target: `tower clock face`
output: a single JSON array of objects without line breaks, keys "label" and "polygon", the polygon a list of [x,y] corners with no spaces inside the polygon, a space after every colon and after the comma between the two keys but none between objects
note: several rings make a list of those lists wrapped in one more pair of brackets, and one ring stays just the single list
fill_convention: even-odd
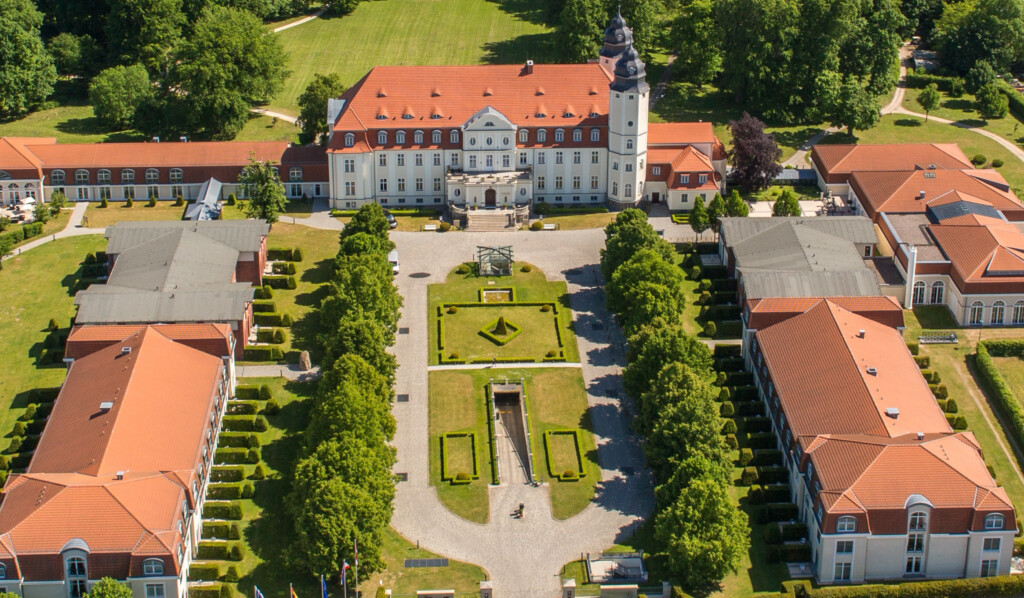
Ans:
[{"label": "tower clock face", "polygon": [[616,40],[620,42],[624,40],[624,35],[620,33],[618,33]]},{"label": "tower clock face", "polygon": [[635,66],[630,65],[627,69],[630,75],[635,75],[637,70]]}]

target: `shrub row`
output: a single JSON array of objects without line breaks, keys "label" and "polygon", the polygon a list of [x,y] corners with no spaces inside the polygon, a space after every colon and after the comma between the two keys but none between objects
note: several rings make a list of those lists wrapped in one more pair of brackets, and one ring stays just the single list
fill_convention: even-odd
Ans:
[{"label": "shrub row", "polygon": [[[446,433],[439,436],[440,445],[441,475],[442,481],[446,481],[454,484],[467,484],[471,481],[479,478],[479,472],[477,456],[477,441],[475,433]],[[449,471],[448,465],[450,461],[448,455],[448,443],[449,439],[458,438],[462,438],[467,436],[470,441],[470,448],[472,463],[472,471],[468,472],[455,472]],[[468,474],[464,479],[459,474]]]},{"label": "shrub row", "polygon": [[240,483],[225,483],[209,484],[207,491],[207,498],[211,500],[236,500],[244,498],[251,498],[254,493],[254,485],[250,482],[244,482]]},{"label": "shrub row", "polygon": [[263,402],[255,400],[230,400],[227,405],[227,414],[234,415],[254,415],[259,413],[262,408]]},{"label": "shrub row", "polygon": [[[548,475],[553,478],[563,481],[574,481],[587,476],[583,463],[582,448],[580,444],[579,433],[577,430],[549,430],[544,432],[544,445]],[[576,464],[575,471],[571,470],[557,471],[553,465],[551,457],[552,451],[550,444],[550,438],[555,435],[571,435],[575,446]]]},{"label": "shrub row", "polygon": [[[219,564],[213,563],[192,563],[189,568],[189,579],[195,581],[217,581],[221,575],[221,568]],[[206,524],[204,524],[204,535],[205,537]],[[218,594],[219,597],[219,589]]]},{"label": "shrub row", "polygon": [[41,234],[42,230],[43,224],[38,222],[34,222],[0,233],[0,245],[4,244],[4,239],[10,239],[11,245],[15,245],[25,240],[32,238]]},{"label": "shrub row", "polygon": [[270,428],[265,416],[261,415],[228,415],[223,418],[222,429],[229,432],[265,432]]},{"label": "shrub row", "polygon": [[207,521],[202,524],[202,535],[203,539],[218,539],[237,540],[241,539],[241,531],[240,524],[235,522]]},{"label": "shrub row", "polygon": [[290,261],[301,262],[302,260],[301,248],[293,248],[271,247],[267,251],[267,259],[273,261]]},{"label": "shrub row", "polygon": [[272,313],[277,311],[276,304],[273,300],[253,300],[253,313]]},{"label": "shrub row", "polygon": [[253,318],[256,325],[263,327],[290,327],[294,323],[291,315],[274,312],[253,313]]},{"label": "shrub row", "polygon": [[203,560],[226,560],[241,561],[244,555],[244,548],[241,543],[235,542],[213,541],[201,541],[198,545],[197,558]]},{"label": "shrub row", "polygon": [[281,348],[277,346],[249,345],[244,348],[244,360],[248,361],[265,362],[279,362],[284,360],[284,354]]},{"label": "shrub row", "polygon": [[297,288],[297,282],[295,277],[290,275],[267,275],[263,277],[263,282],[265,286],[269,286],[273,289],[286,289],[293,290]]},{"label": "shrub row", "polygon": [[960,597],[1007,597],[1024,595],[1024,576],[1018,575],[1009,576],[912,582],[905,581],[898,584],[887,585],[832,586],[806,590],[804,595],[813,598],[943,598],[951,596]]},{"label": "shrub row", "polygon": [[906,86],[909,88],[923,88],[932,83],[935,83],[940,91],[949,93],[953,88],[953,83],[955,78],[936,75],[925,72],[911,72],[909,69],[906,76]]},{"label": "shrub row", "polygon": [[210,478],[210,482],[238,482],[244,480],[245,476],[245,468],[241,466],[216,466],[211,469]]},{"label": "shrub row", "polygon": [[234,594],[231,588],[228,584],[212,584],[208,585],[189,586],[188,593],[189,598],[232,598]]},{"label": "shrub row", "polygon": [[295,275],[297,270],[295,264],[291,262],[275,262],[272,266],[272,271],[274,274],[285,275]]},{"label": "shrub row", "polygon": [[231,448],[217,448],[215,455],[215,463],[220,464],[255,464],[261,462],[261,453],[259,449]]},{"label": "shrub row", "polygon": [[235,502],[208,502],[204,503],[203,512],[203,519],[219,519],[231,521],[240,521],[243,517],[243,509],[241,503]]},{"label": "shrub row", "polygon": [[260,287],[256,287],[254,290],[254,299],[265,300],[269,300],[273,298],[273,291],[271,287],[267,286]]},{"label": "shrub row", "polygon": [[246,432],[242,433],[235,433],[225,432],[220,434],[218,444],[220,447],[229,448],[261,448],[261,443],[259,437],[255,434]]},{"label": "shrub row", "polygon": [[254,386],[256,385],[238,385],[236,388],[236,398],[240,400],[267,400],[271,398],[272,394],[268,385]]},{"label": "shrub row", "polygon": [[272,344],[283,344],[287,338],[285,331],[281,328],[260,328],[257,332],[257,342]]}]

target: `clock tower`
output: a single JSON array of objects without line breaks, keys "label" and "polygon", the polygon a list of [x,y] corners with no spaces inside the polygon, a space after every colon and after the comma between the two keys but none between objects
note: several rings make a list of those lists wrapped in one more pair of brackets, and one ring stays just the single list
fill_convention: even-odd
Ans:
[{"label": "clock tower", "polygon": [[[646,176],[648,115],[650,88],[645,79],[645,67],[632,44],[632,36],[629,32],[629,42],[615,61],[612,73],[614,77],[608,88],[610,93],[608,135],[609,165],[608,174],[608,198],[613,208],[623,208],[636,206],[644,196],[644,185]],[[622,27],[628,31],[623,20]]]}]

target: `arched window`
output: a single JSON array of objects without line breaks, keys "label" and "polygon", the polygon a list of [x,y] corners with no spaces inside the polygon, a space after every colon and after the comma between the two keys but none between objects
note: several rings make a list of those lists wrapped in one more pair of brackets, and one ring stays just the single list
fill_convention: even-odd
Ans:
[{"label": "arched window", "polygon": [[404,131],[397,131],[396,134],[396,138],[395,142],[400,145],[405,144],[406,140],[406,135]]},{"label": "arched window", "polygon": [[183,173],[182,169],[178,168],[172,168],[169,172],[169,179],[171,184],[179,183],[179,184],[183,182]]},{"label": "arched window", "polygon": [[103,184],[109,184],[111,181],[111,172],[106,169],[100,169],[97,174],[97,179],[98,183]]},{"label": "arched window", "polygon": [[121,174],[121,182],[125,184],[133,184],[135,181],[135,173],[133,169],[122,169]]},{"label": "arched window", "polygon": [[442,135],[440,130],[436,130],[432,131],[432,143],[435,144],[440,144],[442,141]]},{"label": "arched window", "polygon": [[974,325],[982,325],[984,305],[981,301],[975,301],[970,305],[969,316],[969,324]]},{"label": "arched window", "polygon": [[632,150],[634,147],[634,143],[632,139],[627,139],[626,144],[626,149]]},{"label": "arched window", "polygon": [[592,142],[598,142],[600,139],[600,130],[597,128],[592,128],[590,131],[590,138]]},{"label": "arched window", "polygon": [[88,170],[80,169],[75,172],[75,180],[76,184],[80,185],[84,185],[89,183],[89,174]]},{"label": "arched window", "polygon": [[838,518],[836,525],[836,531],[839,533],[851,533],[856,531],[856,518],[852,516],[842,516]]},{"label": "arched window", "polygon": [[618,194],[618,183],[613,181],[612,186],[612,196],[617,198]]},{"label": "arched window", "polygon": [[344,145],[347,147],[352,147],[354,144],[355,137],[353,133],[346,133],[344,139]]},{"label": "arched window", "polygon": [[577,143],[582,141],[582,130],[580,129],[574,129],[572,134],[573,140],[573,142],[577,142]]},{"label": "arched window", "polygon": [[937,281],[932,284],[931,293],[930,304],[940,304],[944,303],[944,283],[941,281]]},{"label": "arched window", "polygon": [[164,571],[164,564],[163,559],[153,558],[143,560],[143,571],[144,575],[151,576],[163,575]]},{"label": "arched window", "polygon": [[1014,324],[1024,324],[1024,300],[1019,300],[1014,303],[1013,307],[1012,322]]},{"label": "arched window", "polygon": [[908,529],[912,531],[923,531],[927,529],[927,513],[920,511],[911,513],[909,518]]},{"label": "arched window", "polygon": [[554,138],[555,142],[559,143],[564,141],[564,130],[562,129],[556,129],[555,132],[555,136]]},{"label": "arched window", "polygon": [[303,171],[301,167],[289,167],[289,182],[299,182],[303,180]]},{"label": "arched window", "polygon": [[1000,530],[1004,529],[1005,521],[1004,515],[997,513],[992,513],[985,516],[984,527],[987,530]]},{"label": "arched window", "polygon": [[546,142],[546,129],[539,129],[537,132],[537,142],[542,143]]},{"label": "arched window", "polygon": [[924,303],[926,286],[923,281],[918,281],[914,283],[912,300],[912,304],[916,305]]},{"label": "arched window", "polygon": [[378,132],[378,143],[379,145],[383,145],[387,144],[387,132],[382,130]]},{"label": "arched window", "polygon": [[633,198],[632,193],[632,185],[628,183],[624,185],[624,190],[623,197],[627,199],[631,199]]},{"label": "arched window", "polygon": [[6,579],[6,567],[4,564],[0,563],[0,579]]},{"label": "arched window", "polygon": [[64,186],[66,183],[65,172],[62,170],[55,170],[51,172],[51,186]]},{"label": "arched window", "polygon": [[419,130],[418,130],[414,132],[414,143],[417,144],[422,144],[424,140],[424,135],[423,131]]},{"label": "arched window", "polygon": [[520,144],[521,143],[527,143],[528,141],[528,130],[526,129],[520,129],[518,135]]},{"label": "arched window", "polygon": [[450,133],[450,143],[458,143],[459,141],[459,131],[457,130],[452,130]]},{"label": "arched window", "polygon": [[1005,310],[1005,303],[1002,301],[996,301],[993,305],[990,320],[991,325],[1000,325],[1004,324]]},{"label": "arched window", "polygon": [[159,179],[159,170],[151,168],[146,170],[145,177],[146,182],[151,184],[158,183]]}]

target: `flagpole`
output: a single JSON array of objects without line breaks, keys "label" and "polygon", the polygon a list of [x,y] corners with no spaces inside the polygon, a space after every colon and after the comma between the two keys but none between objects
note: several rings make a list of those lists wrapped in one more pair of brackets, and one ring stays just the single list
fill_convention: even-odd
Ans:
[{"label": "flagpole", "polygon": [[358,553],[357,540],[354,539],[354,548],[355,570],[355,598],[359,598],[359,578],[358,574],[359,560]]}]

